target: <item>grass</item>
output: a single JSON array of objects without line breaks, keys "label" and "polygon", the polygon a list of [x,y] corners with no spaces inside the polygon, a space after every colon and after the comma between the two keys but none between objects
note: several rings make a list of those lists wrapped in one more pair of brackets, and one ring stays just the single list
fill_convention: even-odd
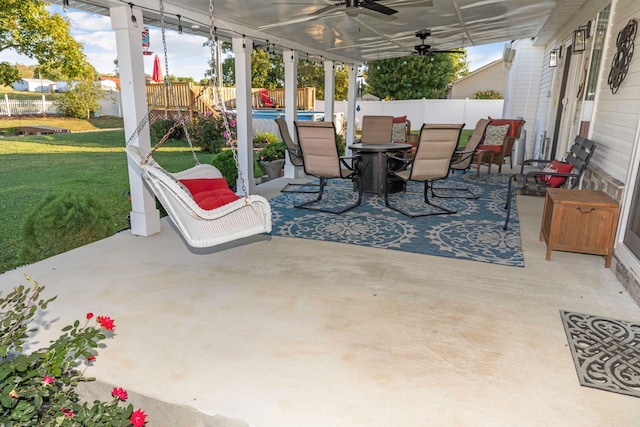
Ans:
[{"label": "grass", "polygon": [[72,132],[91,131],[104,129],[123,128],[123,119],[118,117],[112,117],[106,116],[93,118],[88,120],[54,116],[31,116],[22,116],[0,117],[0,135],[6,136],[15,134],[14,128],[21,126],[35,125],[50,126],[68,129]]},{"label": "grass", "polygon": [[[107,130],[102,132],[57,134],[53,135],[12,137],[0,138],[0,212],[3,219],[0,223],[0,273],[19,266],[16,259],[21,243],[21,228],[25,217],[49,195],[69,192],[94,195],[110,210],[115,222],[115,230],[121,230],[128,227],[127,217],[131,209],[128,197],[129,186],[126,155],[124,151],[125,139],[123,130]],[[181,141],[169,141],[153,155],[168,171],[178,171],[194,166],[193,157],[187,145]],[[201,163],[210,163],[213,155],[205,153],[197,153]]]}]

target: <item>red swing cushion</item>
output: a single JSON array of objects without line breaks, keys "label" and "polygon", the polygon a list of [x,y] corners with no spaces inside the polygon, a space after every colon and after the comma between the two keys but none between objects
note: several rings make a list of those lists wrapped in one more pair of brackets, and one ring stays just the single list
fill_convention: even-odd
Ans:
[{"label": "red swing cushion", "polygon": [[203,178],[199,179],[184,179],[180,181],[189,191],[197,205],[205,210],[212,210],[232,202],[240,198],[228,187],[227,181],[223,178]]}]

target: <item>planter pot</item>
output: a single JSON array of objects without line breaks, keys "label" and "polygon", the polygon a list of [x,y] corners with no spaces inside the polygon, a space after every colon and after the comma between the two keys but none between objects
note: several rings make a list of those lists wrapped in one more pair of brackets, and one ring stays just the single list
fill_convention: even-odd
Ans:
[{"label": "planter pot", "polygon": [[280,159],[282,160],[278,160],[267,162],[260,162],[262,166],[265,170],[267,174],[269,180],[275,179],[281,176],[281,171],[284,165],[284,159]]}]

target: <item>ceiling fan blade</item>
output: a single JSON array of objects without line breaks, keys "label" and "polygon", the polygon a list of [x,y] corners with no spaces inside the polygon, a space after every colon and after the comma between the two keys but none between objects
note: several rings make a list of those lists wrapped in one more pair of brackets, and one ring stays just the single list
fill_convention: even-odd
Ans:
[{"label": "ceiling fan blade", "polygon": [[388,15],[391,15],[397,13],[398,11],[396,10],[380,4],[376,3],[375,0],[371,0],[364,2],[360,3],[360,6],[364,8]]}]

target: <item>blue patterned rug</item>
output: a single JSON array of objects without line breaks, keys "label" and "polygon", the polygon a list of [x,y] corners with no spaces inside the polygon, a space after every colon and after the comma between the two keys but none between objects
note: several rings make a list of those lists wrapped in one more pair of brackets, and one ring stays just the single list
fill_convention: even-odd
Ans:
[{"label": "blue patterned rug", "polygon": [[[484,262],[519,267],[524,266],[517,212],[514,205],[508,231],[501,230],[506,213],[504,207],[507,188],[508,174],[483,174],[478,178],[475,173],[457,173],[444,180],[436,183],[436,187],[465,187],[471,189],[480,199],[441,198],[431,199],[434,203],[456,210],[457,214],[410,218],[385,207],[383,198],[373,194],[364,193],[362,204],[354,209],[341,215],[330,214],[303,209],[297,209],[292,206],[316,198],[315,194],[284,193],[270,200],[273,216],[273,228],[272,235],[328,241]],[[330,209],[338,209],[356,201],[357,193],[351,189],[351,182],[346,180],[330,180],[321,202],[315,205]],[[410,182],[405,193],[390,194],[391,204],[413,213],[424,212],[427,207],[423,202],[423,184]],[[444,195],[455,193],[438,191]]]}]

